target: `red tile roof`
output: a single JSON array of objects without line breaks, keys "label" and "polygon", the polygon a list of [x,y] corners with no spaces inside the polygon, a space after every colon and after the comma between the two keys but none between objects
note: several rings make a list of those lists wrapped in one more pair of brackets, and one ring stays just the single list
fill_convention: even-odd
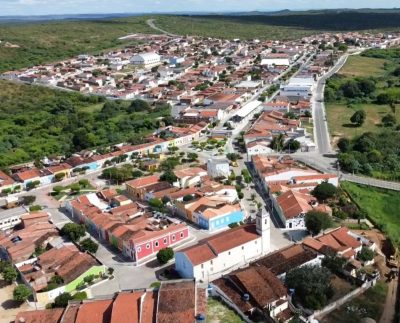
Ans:
[{"label": "red tile roof", "polygon": [[151,175],[153,176],[149,176],[140,178],[126,182],[125,184],[135,188],[139,188],[144,187],[155,184],[160,181],[158,180],[160,179],[158,175]]},{"label": "red tile roof", "polygon": [[113,300],[102,300],[90,301],[82,304],[79,309],[76,319],[75,323],[103,323],[110,322],[111,317],[111,313]]},{"label": "red tile roof", "polygon": [[256,226],[252,224],[251,225],[247,225],[225,231],[203,240],[197,244],[179,251],[186,254],[193,266],[200,264],[215,258],[218,254],[232,249],[238,246],[240,246],[246,243],[260,238],[256,231]]},{"label": "red tile roof", "polygon": [[49,322],[53,323],[57,323],[59,322],[64,311],[64,309],[59,308],[55,308],[57,309],[45,310],[27,311],[18,313],[15,320],[15,323],[22,323],[20,322],[29,323],[45,323]]},{"label": "red tile roof", "polygon": [[140,321],[140,303],[141,297],[146,293],[143,291],[133,292],[123,292],[119,293],[114,302],[112,306],[112,312],[111,319],[110,323],[136,323]]}]

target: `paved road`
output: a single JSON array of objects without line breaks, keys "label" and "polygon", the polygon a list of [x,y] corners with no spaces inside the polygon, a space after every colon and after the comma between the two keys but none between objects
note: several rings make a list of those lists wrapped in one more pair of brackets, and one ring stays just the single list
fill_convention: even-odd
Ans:
[{"label": "paved road", "polygon": [[325,84],[326,80],[339,71],[343,66],[347,60],[348,55],[343,55],[336,64],[331,70],[318,80],[316,87],[313,94],[313,108],[314,130],[314,135],[318,149],[321,155],[322,154],[330,153],[332,151],[329,134],[326,116],[325,109],[324,98],[324,94]]},{"label": "paved road", "polygon": [[155,19],[148,19],[146,22],[149,27],[160,32],[169,36],[174,37],[178,36],[179,35],[173,34],[158,27],[154,24]]}]

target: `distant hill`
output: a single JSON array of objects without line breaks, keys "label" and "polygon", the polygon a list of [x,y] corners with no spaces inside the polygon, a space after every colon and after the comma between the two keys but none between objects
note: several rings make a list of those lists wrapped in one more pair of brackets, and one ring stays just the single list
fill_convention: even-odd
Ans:
[{"label": "distant hill", "polygon": [[285,11],[281,12],[260,14],[262,13],[253,14],[215,15],[193,15],[192,18],[198,18],[218,20],[240,23],[252,23],[263,24],[271,26],[280,26],[293,27],[305,29],[335,31],[363,30],[372,29],[396,29],[400,27],[400,9],[390,9],[386,10],[382,9],[376,10],[369,9],[351,10],[340,9],[342,10],[332,10],[297,12],[291,12]]}]

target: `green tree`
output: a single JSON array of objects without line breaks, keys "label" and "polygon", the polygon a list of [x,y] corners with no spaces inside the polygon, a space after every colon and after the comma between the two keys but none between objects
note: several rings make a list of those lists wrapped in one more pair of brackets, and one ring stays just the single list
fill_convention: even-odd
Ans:
[{"label": "green tree", "polygon": [[305,219],[305,224],[307,229],[312,235],[316,235],[320,233],[321,231],[326,229],[330,227],[331,225],[331,219],[328,214],[323,212],[312,210],[306,214]]},{"label": "green tree", "polygon": [[154,198],[149,201],[149,205],[154,208],[159,209],[163,207],[163,204],[162,200],[161,200],[157,198]]},{"label": "green tree", "polygon": [[87,251],[92,254],[94,254],[97,252],[99,245],[91,239],[89,238],[85,238],[87,239],[82,240],[79,245],[83,251]]},{"label": "green tree", "polygon": [[42,210],[42,207],[39,205],[33,205],[29,207],[29,211],[31,212],[34,212]]},{"label": "green tree", "polygon": [[65,177],[65,173],[58,173],[56,174],[55,175],[55,179],[57,182],[62,181]]},{"label": "green tree", "polygon": [[59,194],[64,190],[66,189],[62,186],[55,186],[53,187],[53,191],[55,194]]},{"label": "green tree", "polygon": [[198,156],[198,154],[196,153],[188,153],[187,156],[187,160],[188,158],[189,162],[193,162],[197,160]]},{"label": "green tree", "polygon": [[94,275],[89,275],[85,277],[84,278],[84,282],[88,284],[91,284],[94,280],[95,276],[94,278]]},{"label": "green tree", "polygon": [[66,223],[61,230],[61,234],[64,236],[66,236],[72,241],[77,241],[81,238],[85,236],[86,231],[85,230],[85,226],[74,223]]},{"label": "green tree", "polygon": [[183,198],[183,201],[186,202],[193,200],[194,198],[192,195],[188,194],[189,195],[185,195]]},{"label": "green tree", "polygon": [[13,283],[17,278],[18,277],[18,273],[16,269],[11,265],[8,266],[4,268],[2,273],[4,281],[9,284]]},{"label": "green tree", "polygon": [[273,137],[272,141],[271,142],[271,148],[276,151],[279,152],[284,148],[284,141],[285,139],[283,134],[279,134],[279,135]]},{"label": "green tree", "polygon": [[312,193],[318,200],[323,200],[321,201],[334,197],[337,193],[337,189],[334,185],[327,182],[322,182],[321,184],[317,185],[314,189]]},{"label": "green tree", "polygon": [[295,152],[300,149],[301,144],[300,143],[300,142],[294,139],[290,139],[285,145],[285,149],[288,150],[292,151],[290,152]]},{"label": "green tree", "polygon": [[9,261],[1,260],[0,258],[0,273],[4,273],[3,272],[5,269],[6,268],[12,265],[11,264]]},{"label": "green tree", "polygon": [[379,94],[376,99],[376,103],[380,105],[384,105],[389,104],[393,102],[393,99],[388,93],[384,92]]},{"label": "green tree", "polygon": [[357,254],[357,258],[362,261],[364,262],[373,260],[374,258],[374,251],[365,246],[363,246],[361,250]]},{"label": "green tree", "polygon": [[382,124],[386,127],[392,127],[397,124],[395,123],[397,122],[396,117],[392,114],[389,113],[382,117]]},{"label": "green tree", "polygon": [[175,183],[178,179],[177,177],[172,170],[167,170],[160,176],[160,180],[163,181],[165,181],[171,184]]},{"label": "green tree", "polygon": [[351,122],[355,124],[359,127],[365,122],[366,114],[364,110],[357,110],[352,116],[350,119]]},{"label": "green tree", "polygon": [[168,247],[168,248],[161,249],[157,254],[157,259],[160,264],[165,264],[170,260],[174,258],[174,253],[173,249]]},{"label": "green tree", "polygon": [[79,185],[83,188],[87,188],[91,185],[90,184],[89,180],[85,179],[81,179],[80,181],[79,179]]},{"label": "green tree", "polygon": [[82,292],[78,292],[73,295],[73,300],[80,300],[78,301],[86,300],[87,298],[87,293],[84,291],[80,291]]},{"label": "green tree", "polygon": [[306,307],[313,310],[320,309],[326,305],[332,293],[332,288],[330,283],[331,273],[328,269],[323,267],[306,265],[307,266],[298,267],[291,270],[286,274],[285,283],[289,289],[294,289],[294,299],[302,303]]},{"label": "green tree", "polygon": [[71,185],[70,188],[72,192],[76,194],[80,192],[81,188],[82,187],[78,184],[80,183],[75,183]]},{"label": "green tree", "polygon": [[128,108],[128,112],[133,113],[133,112],[137,112],[150,111],[151,109],[149,103],[143,100],[138,99],[133,101],[132,102]]},{"label": "green tree", "polygon": [[13,299],[14,301],[23,302],[27,300],[32,294],[32,290],[24,285],[19,285],[14,289],[13,294]]},{"label": "green tree", "polygon": [[66,292],[65,292],[56,297],[54,303],[54,307],[59,308],[64,308],[68,306],[68,302],[73,299],[73,297],[70,293]]},{"label": "green tree", "polygon": [[322,261],[322,266],[326,267],[327,268],[333,273],[340,274],[342,274],[344,268],[347,263],[347,261],[344,257],[338,256],[334,253],[329,254],[325,255],[325,256]]},{"label": "green tree", "polygon": [[337,144],[338,147],[342,153],[349,152],[351,149],[351,143],[349,139],[347,138],[341,137],[343,138],[340,138]]},{"label": "green tree", "polygon": [[228,153],[226,156],[230,161],[235,162],[239,159],[240,155],[236,153]]},{"label": "green tree", "polygon": [[22,204],[26,205],[30,205],[34,203],[36,200],[36,196],[32,196],[28,195],[30,196],[23,196],[22,199]]}]

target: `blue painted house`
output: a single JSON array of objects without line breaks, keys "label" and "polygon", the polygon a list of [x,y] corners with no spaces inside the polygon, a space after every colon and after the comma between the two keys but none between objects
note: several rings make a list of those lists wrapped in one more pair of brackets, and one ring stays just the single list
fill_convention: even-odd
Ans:
[{"label": "blue painted house", "polygon": [[231,205],[227,204],[219,208],[208,208],[203,211],[196,214],[197,221],[198,225],[202,228],[210,231],[214,231],[227,228],[230,225],[228,224],[237,223],[244,220],[245,215],[239,204]]}]

